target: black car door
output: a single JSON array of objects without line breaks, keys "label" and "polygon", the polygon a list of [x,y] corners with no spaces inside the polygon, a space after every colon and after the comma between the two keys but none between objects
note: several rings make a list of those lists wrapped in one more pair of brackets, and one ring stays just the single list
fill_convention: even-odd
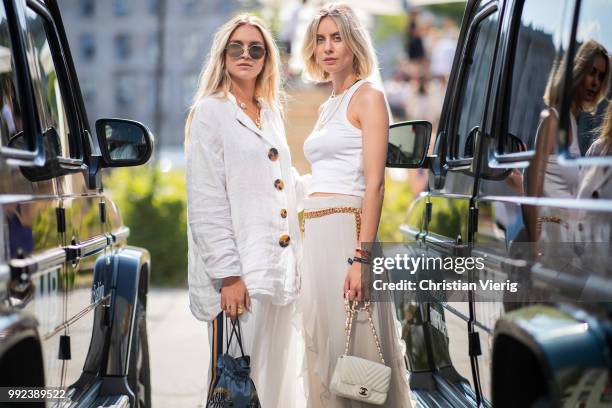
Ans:
[{"label": "black car door", "polygon": [[74,96],[76,84],[72,83],[65,58],[65,47],[61,44],[54,19],[45,6],[35,1],[28,1],[24,10],[26,47],[30,55],[29,64],[40,127],[56,138],[57,146],[51,157],[58,165],[53,174],[59,197],[56,210],[62,214],[62,231],[60,241],[66,252],[67,261],[63,266],[63,286],[65,290],[64,316],[65,322],[64,340],[70,351],[64,362],[64,386],[68,387],[78,381],[85,369],[93,370],[85,367],[94,331],[94,312],[108,300],[102,295],[105,289],[93,285],[93,271],[97,257],[109,246],[109,239],[105,232],[101,210],[102,197],[98,189],[89,188],[87,180],[88,170],[84,158],[85,133]]},{"label": "black car door", "polygon": [[[426,200],[426,229],[424,239],[427,256],[436,257],[455,256],[459,253],[469,255],[465,251],[473,240],[475,225],[472,221],[477,209],[474,199],[475,173],[478,163],[478,144],[486,124],[490,87],[501,18],[501,6],[495,1],[476,1],[468,4],[464,21],[464,28],[448,90],[437,138],[435,155],[430,166],[430,192]],[[440,301],[428,303],[424,315],[430,319],[430,340],[435,367],[439,373],[437,377],[438,392],[452,402],[450,394],[463,394],[460,398],[462,404],[473,405],[481,396],[489,394],[489,383],[481,380],[476,355],[470,355],[470,338],[474,338],[473,332],[486,332],[487,328],[477,323],[474,301],[449,302],[440,298]],[[466,389],[463,379],[469,381],[471,390]],[[450,390],[444,385],[445,381],[451,384]]]}]

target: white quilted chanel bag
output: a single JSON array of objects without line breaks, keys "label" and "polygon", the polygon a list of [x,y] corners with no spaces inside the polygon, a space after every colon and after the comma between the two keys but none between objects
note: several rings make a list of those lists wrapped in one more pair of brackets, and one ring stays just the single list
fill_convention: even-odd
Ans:
[{"label": "white quilted chanel bag", "polygon": [[346,341],[344,354],[338,358],[332,377],[330,387],[331,391],[338,396],[371,404],[380,405],[384,404],[386,400],[391,378],[391,368],[385,365],[379,341],[373,321],[369,302],[365,303],[364,309],[368,312],[369,323],[374,337],[381,363],[354,356],[348,355],[351,336],[352,323],[357,311],[354,302],[351,307],[346,299],[345,306],[347,313],[347,319],[345,328],[346,336]]}]

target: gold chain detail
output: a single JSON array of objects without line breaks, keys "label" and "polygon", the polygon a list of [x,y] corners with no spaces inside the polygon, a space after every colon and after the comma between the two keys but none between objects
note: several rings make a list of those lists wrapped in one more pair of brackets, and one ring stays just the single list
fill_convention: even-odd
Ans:
[{"label": "gold chain detail", "polygon": [[368,314],[369,325],[371,329],[381,363],[385,366],[385,361],[382,352],[379,338],[378,337],[373,320],[371,307],[370,306],[370,302],[366,301],[361,309],[356,308],[357,301],[353,301],[351,305],[349,301],[346,297],[344,303],[347,316],[345,327],[345,333],[346,337],[344,355],[347,356],[349,352],[350,343],[351,337],[352,325],[354,318],[358,311],[362,311],[365,310]]},{"label": "gold chain detail", "polygon": [[354,214],[355,218],[356,228],[356,236],[358,240],[359,238],[361,226],[361,209],[354,207],[333,207],[317,210],[311,210],[303,212],[303,217],[301,223],[301,231],[304,232],[305,230],[305,220],[308,218],[316,218],[325,216],[333,214],[344,213],[350,213]]},{"label": "gold chain detail", "polygon": [[561,217],[557,216],[539,216],[541,217],[537,217],[536,224],[537,228],[540,229],[542,224],[545,223],[554,223],[558,224],[567,229],[569,228],[569,224],[562,219]]}]

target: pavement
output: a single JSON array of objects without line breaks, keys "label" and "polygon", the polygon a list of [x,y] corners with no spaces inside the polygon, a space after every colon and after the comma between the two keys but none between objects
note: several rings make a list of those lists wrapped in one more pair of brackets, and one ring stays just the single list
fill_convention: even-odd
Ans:
[{"label": "pavement", "polygon": [[150,354],[152,397],[152,403],[155,408],[184,408],[204,407],[204,394],[208,378],[209,356],[209,343],[206,324],[194,318],[189,309],[187,289],[151,289],[148,295],[147,315],[148,335]]}]

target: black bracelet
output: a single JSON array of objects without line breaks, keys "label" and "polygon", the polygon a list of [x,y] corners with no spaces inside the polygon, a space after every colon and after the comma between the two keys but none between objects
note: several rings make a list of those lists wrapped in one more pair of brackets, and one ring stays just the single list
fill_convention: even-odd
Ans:
[{"label": "black bracelet", "polygon": [[372,263],[371,259],[359,257],[354,256],[352,260],[353,262],[357,262],[362,264],[371,265]]}]

